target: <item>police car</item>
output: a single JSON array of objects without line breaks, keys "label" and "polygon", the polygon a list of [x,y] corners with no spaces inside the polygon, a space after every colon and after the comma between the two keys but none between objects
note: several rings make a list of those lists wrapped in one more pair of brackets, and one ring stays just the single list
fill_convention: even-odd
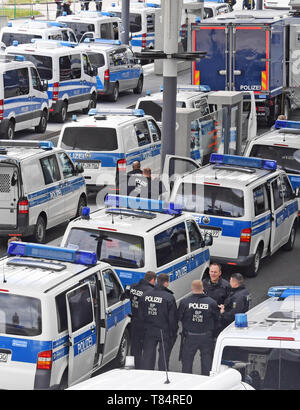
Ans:
[{"label": "police car", "polygon": [[[282,247],[287,250],[293,249],[297,226],[298,202],[287,175],[283,170],[277,168],[276,161],[266,159],[217,154],[213,153],[210,158],[210,164],[199,169],[193,166],[187,158],[183,159],[170,156],[166,160],[163,181],[166,187],[172,177],[173,188],[169,200],[176,203],[182,203],[183,209],[194,214],[202,231],[212,233],[214,240],[211,250],[211,259],[221,264],[242,267],[248,276],[255,276],[258,272],[261,258],[273,253]],[[175,162],[170,166],[170,160]],[[172,175],[168,170],[172,170]]]},{"label": "police car", "polygon": [[287,390],[299,390],[300,386],[299,374],[300,366],[300,334],[299,330],[300,306],[300,288],[291,286],[276,286],[269,289],[268,294],[269,298],[244,314],[236,314],[236,320],[220,333],[217,339],[211,372],[212,376],[218,374],[229,367],[237,370],[242,374],[242,379],[256,389]]},{"label": "police car", "polygon": [[89,189],[93,189],[105,186],[115,188],[122,175],[126,175],[126,173],[132,169],[132,163],[138,159],[141,163],[141,168],[151,167],[152,174],[159,173],[160,167],[161,131],[153,118],[144,114],[143,110],[136,110],[115,110],[90,110],[90,116],[64,125],[62,129],[59,137],[57,146],[66,150],[72,158],[75,163],[80,163],[84,168],[84,178]]},{"label": "police car", "polygon": [[51,141],[20,141],[0,140],[0,237],[6,237],[12,234],[17,234],[25,236],[33,235],[35,241],[42,243],[45,239],[46,229],[53,227],[80,215],[82,208],[87,204],[85,181],[81,174],[82,169],[74,164],[64,150],[54,148]]},{"label": "police car", "polygon": [[97,80],[97,91],[99,96],[107,96],[110,101],[117,101],[120,92],[124,91],[131,90],[136,94],[141,94],[143,89],[144,76],[142,67],[134,57],[130,47],[126,45],[122,45],[120,40],[92,39],[87,38],[80,47],[87,51],[87,53],[92,64],[97,67],[98,71]]},{"label": "police car", "polygon": [[41,78],[48,81],[48,95],[50,107],[50,116],[58,122],[63,123],[66,119],[67,113],[77,110],[82,110],[86,113],[92,108],[96,107],[97,101],[97,68],[91,64],[86,52],[77,48],[76,44],[68,42],[49,40],[50,41],[37,40],[30,44],[15,44],[5,49],[7,54],[21,55],[35,64]]},{"label": "police car", "polygon": [[[129,17],[129,30],[131,34],[131,38],[130,43],[134,52],[140,52],[146,49],[155,49],[155,22],[157,11],[160,7],[159,5],[150,2],[146,2],[140,3],[131,2],[130,6]],[[122,15],[122,11],[120,6],[115,6],[107,9],[107,11],[112,13],[120,18]]]},{"label": "police car", "polygon": [[[269,158],[277,161],[277,163],[287,174],[290,180],[292,186],[295,191],[299,191],[300,185],[300,122],[294,121],[287,121],[277,120],[275,124],[275,129],[267,132],[250,141],[246,147],[244,153],[245,156],[252,156],[262,158]],[[298,198],[298,202],[300,206],[300,201]]]},{"label": "police car", "polygon": [[75,220],[69,224],[62,239],[61,246],[73,249],[78,249],[96,252],[98,259],[110,263],[114,268],[124,286],[133,284],[144,278],[144,274],[150,270],[158,273],[168,273],[170,277],[170,287],[177,301],[181,299],[189,293],[191,281],[195,279],[201,279],[204,273],[208,272],[210,259],[208,246],[213,242],[209,234],[207,237],[202,236],[196,222],[192,216],[184,214],[172,204],[156,200],[123,196],[108,195],[106,199],[107,209],[102,209],[90,214],[88,209],[84,209],[83,216]]},{"label": "police car", "polygon": [[11,20],[8,24],[8,26],[1,29],[0,40],[7,46],[13,45],[13,41],[17,41],[19,44],[30,43],[32,39],[57,40],[66,41],[77,42],[74,32],[64,24],[53,21],[28,20],[21,23],[11,22]]},{"label": "police car", "polygon": [[2,53],[0,56],[0,134],[2,138],[14,139],[15,131],[23,130],[28,128],[35,127],[35,131],[43,134],[46,130],[49,114],[49,103],[47,93],[48,83],[40,78],[35,66],[31,62],[25,61],[24,56],[8,56]]},{"label": "police car", "polygon": [[69,15],[64,15],[64,14],[56,19],[59,23],[64,23],[70,28],[74,31],[76,37],[78,42],[83,42],[87,38],[102,38],[107,39],[116,40],[120,39],[121,27],[121,19],[113,14],[108,12],[96,11],[79,11],[78,13]]},{"label": "police car", "polygon": [[0,389],[30,389],[65,388],[88,378],[103,365],[114,359],[119,366],[124,364],[129,344],[129,322],[130,302],[119,300],[124,290],[113,268],[106,263],[98,262],[95,254],[86,252],[21,242],[10,242],[8,249],[8,257],[0,259],[1,282],[0,297],[0,338],[1,342],[0,359]]}]

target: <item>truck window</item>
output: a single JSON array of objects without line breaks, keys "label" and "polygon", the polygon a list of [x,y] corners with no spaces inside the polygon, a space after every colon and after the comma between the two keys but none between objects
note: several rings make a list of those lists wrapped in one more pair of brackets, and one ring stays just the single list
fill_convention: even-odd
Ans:
[{"label": "truck window", "polygon": [[159,267],[169,263],[187,254],[187,238],[185,225],[183,222],[157,234],[154,239],[155,243],[156,255],[157,263],[157,267]]},{"label": "truck window", "polygon": [[[114,128],[83,127],[66,127],[63,134],[61,143],[61,147],[66,150],[101,151],[114,151],[118,149],[118,143],[116,131]],[[88,133],[86,132],[88,128]]]},{"label": "truck window", "polygon": [[0,333],[9,335],[32,336],[40,335],[42,331],[42,325],[41,304],[40,300],[35,298],[5,293],[0,293]]},{"label": "truck window", "polygon": [[13,70],[9,70],[4,73],[3,72],[4,94],[4,98],[9,98],[21,95],[25,95],[29,93],[29,74],[27,68],[23,68],[21,69]]},{"label": "truck window", "polygon": [[40,161],[44,178],[44,179],[46,185],[55,182],[59,181],[61,178],[59,169],[56,156],[55,155],[51,155],[51,156],[40,159]]},{"label": "truck window", "polygon": [[120,297],[122,292],[122,289],[114,274],[110,269],[107,270],[103,272],[103,276],[104,280],[108,307],[109,307],[120,301]]}]

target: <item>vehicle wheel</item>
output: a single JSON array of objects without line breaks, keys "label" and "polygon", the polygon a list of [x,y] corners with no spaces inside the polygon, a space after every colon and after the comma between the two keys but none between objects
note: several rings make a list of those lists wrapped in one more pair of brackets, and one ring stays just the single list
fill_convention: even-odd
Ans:
[{"label": "vehicle wheel", "polygon": [[248,277],[256,277],[258,273],[261,259],[262,251],[260,246],[258,246],[252,262],[250,266],[245,269],[245,275]]},{"label": "vehicle wheel", "polygon": [[43,111],[41,115],[40,121],[38,126],[35,127],[35,132],[38,133],[45,133],[47,126],[48,121],[47,116],[47,112],[45,111]]},{"label": "vehicle wheel", "polygon": [[118,100],[119,94],[119,84],[117,83],[115,83],[112,93],[108,96],[109,101],[116,102]]},{"label": "vehicle wheel", "polygon": [[5,138],[10,139],[10,140],[14,139],[15,129],[15,125],[13,121],[11,119],[8,124],[7,131],[6,129],[6,134]]},{"label": "vehicle wheel", "polygon": [[86,206],[87,206],[87,203],[86,198],[81,196],[78,203],[77,211],[75,217],[75,218],[80,217],[82,213],[82,209]]},{"label": "vehicle wheel", "polygon": [[57,122],[62,123],[64,123],[67,117],[67,104],[68,103],[64,102],[63,103],[61,110],[58,114],[56,114],[55,118]]},{"label": "vehicle wheel", "polygon": [[138,79],[137,87],[133,89],[134,94],[141,94],[143,89],[143,76],[140,76],[139,81]]},{"label": "vehicle wheel", "polygon": [[117,355],[115,359],[115,365],[118,367],[124,367],[126,359],[127,354],[128,356],[130,341],[129,333],[128,329],[125,329],[125,331],[122,337],[120,344],[119,350]]},{"label": "vehicle wheel", "polygon": [[89,110],[93,108],[96,108],[97,104],[97,96],[93,93],[90,98],[88,107],[84,109],[82,109],[83,114],[88,114]]},{"label": "vehicle wheel", "polygon": [[44,217],[40,215],[38,218],[33,236],[33,240],[38,243],[43,243],[45,242],[46,232],[46,222]]},{"label": "vehicle wheel", "polygon": [[283,244],[283,249],[286,251],[290,251],[294,248],[294,244],[296,235],[297,227],[296,228],[296,223],[294,223],[291,229],[290,235],[288,241],[284,246]]}]

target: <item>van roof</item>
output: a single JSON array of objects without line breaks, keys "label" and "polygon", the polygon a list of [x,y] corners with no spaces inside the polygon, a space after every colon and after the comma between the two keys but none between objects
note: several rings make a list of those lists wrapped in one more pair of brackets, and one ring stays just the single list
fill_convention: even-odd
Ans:
[{"label": "van roof", "polygon": [[[184,100],[191,100],[197,98],[201,99],[200,98],[204,96],[207,96],[207,94],[203,92],[197,91],[177,90],[176,99],[177,101]],[[163,99],[163,92],[157,92],[150,95],[146,96],[140,98],[139,101],[150,100],[162,101]]]},{"label": "van roof", "polygon": [[[91,115],[82,119],[68,123],[62,129],[69,127],[80,127],[84,126],[91,127],[91,126],[98,127],[108,127],[115,128],[124,125],[128,124],[138,119],[138,117],[134,115],[112,115],[106,114],[103,119],[96,119],[97,116]],[[145,115],[141,118],[146,119],[153,119],[150,115]]]},{"label": "van roof", "polygon": [[45,55],[49,56],[54,55],[63,55],[67,53],[70,54],[78,54],[79,52],[83,52],[83,50],[76,47],[72,47],[65,45],[66,43],[62,41],[50,40],[40,40],[38,38],[36,42],[25,44],[19,44],[15,46],[14,45],[6,47],[6,52],[15,54],[19,52],[23,54],[29,54],[33,53],[39,55]]},{"label": "van roof", "polygon": [[100,15],[96,12],[91,11],[89,15],[79,14],[75,14],[57,17],[57,21],[62,22],[79,22],[85,23],[92,24],[96,22],[104,22],[102,23],[109,22],[118,22],[122,20],[119,17],[115,16],[106,16]]},{"label": "van roof", "polygon": [[5,162],[6,157],[7,158],[12,160],[21,161],[36,155],[44,154],[48,152],[54,153],[63,150],[56,148],[52,148],[51,151],[46,150],[42,148],[36,147],[17,146],[7,147],[3,145],[3,142],[1,145],[1,139],[0,141],[1,162]]},{"label": "van roof", "polygon": [[294,130],[282,128],[283,129],[276,129],[265,133],[261,135],[256,137],[253,141],[253,143],[263,145],[276,145],[285,147],[296,148],[300,148],[300,130]]}]

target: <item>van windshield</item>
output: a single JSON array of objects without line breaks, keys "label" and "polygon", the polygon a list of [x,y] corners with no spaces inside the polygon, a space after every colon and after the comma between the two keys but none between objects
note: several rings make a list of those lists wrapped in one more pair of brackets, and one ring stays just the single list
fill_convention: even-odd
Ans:
[{"label": "van windshield", "polygon": [[7,293],[0,293],[0,334],[5,334],[27,336],[36,336],[40,334],[42,330],[41,307],[41,303],[39,299]]},{"label": "van windshield", "polygon": [[223,351],[221,363],[230,366],[234,368],[234,362],[239,362],[238,370],[242,376],[242,380],[258,390],[262,389],[283,390],[300,390],[300,380],[299,376],[300,368],[300,350],[296,349],[269,348],[255,347],[226,346]]},{"label": "van windshield", "polygon": [[47,56],[36,55],[24,54],[17,52],[14,54],[19,55],[23,55],[27,61],[31,61],[36,67],[39,73],[41,79],[50,80],[51,80],[53,75],[53,71],[52,58]]},{"label": "van windshield", "polygon": [[176,196],[175,202],[182,204],[185,211],[195,211],[204,214],[217,216],[232,217],[236,218],[244,216],[244,195],[242,190],[218,186],[197,184],[193,183],[182,183],[179,187]]},{"label": "van windshield", "polygon": [[61,148],[68,150],[98,151],[114,151],[118,149],[118,144],[116,130],[113,128],[85,127],[66,127],[63,134],[61,144]]},{"label": "van windshield", "polygon": [[74,32],[78,42],[79,42],[82,36],[87,32],[95,32],[95,25],[90,23],[78,22],[72,22],[66,21],[68,22],[65,22],[69,28],[71,28]]},{"label": "van windshield", "polygon": [[113,266],[117,266],[127,268],[142,268],[144,265],[144,242],[143,238],[135,235],[106,231],[96,230],[88,230],[73,228],[70,232],[65,247],[77,250],[79,249],[96,253],[99,260],[107,262]]},{"label": "van windshield", "polygon": [[250,156],[269,159],[276,160],[278,165],[284,169],[287,173],[296,174],[300,174],[300,149],[281,146],[254,145],[251,151]]},{"label": "van windshield", "polygon": [[30,34],[20,33],[16,33],[10,32],[12,33],[3,33],[2,40],[2,41],[7,47],[13,45],[13,41],[18,41],[18,44],[24,44],[31,43],[31,39],[41,39],[42,37],[42,35]]}]

